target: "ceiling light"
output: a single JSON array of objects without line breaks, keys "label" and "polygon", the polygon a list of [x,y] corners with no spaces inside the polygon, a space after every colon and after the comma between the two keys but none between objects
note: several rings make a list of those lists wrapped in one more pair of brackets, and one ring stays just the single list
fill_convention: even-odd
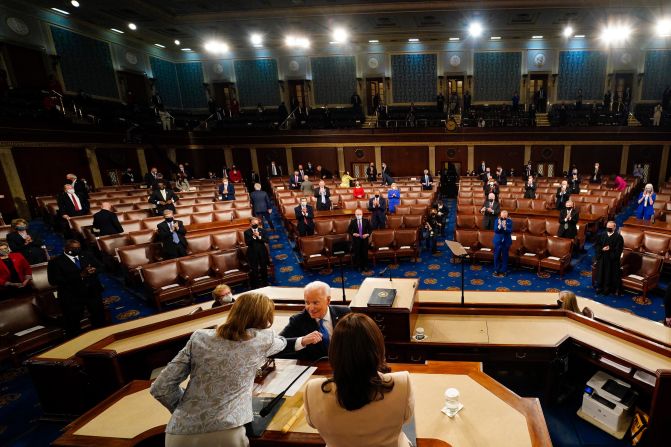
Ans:
[{"label": "ceiling light", "polygon": [[154,45],[160,48],[165,48],[165,46],[161,44],[157,43],[154,44]]},{"label": "ceiling light", "polygon": [[218,54],[226,53],[230,50],[227,44],[219,41],[208,41],[204,46],[205,50],[211,53]]},{"label": "ceiling light", "polygon": [[296,47],[307,48],[310,46],[310,42],[306,37],[287,36],[285,40],[286,45],[290,47]]},{"label": "ceiling light", "polygon": [[253,46],[262,46],[263,42],[263,36],[260,34],[252,34],[250,38],[251,42]]},{"label": "ceiling light", "polygon": [[501,37],[499,36],[492,36],[491,35],[490,40],[501,40]]},{"label": "ceiling light", "polygon": [[123,34],[124,34],[124,31],[114,28],[110,28],[110,30],[116,33]]},{"label": "ceiling light", "polygon": [[482,34],[483,30],[483,28],[481,24],[477,22],[473,22],[469,27],[468,31],[471,36],[474,37],[478,37]]},{"label": "ceiling light", "polygon": [[574,35],[573,37],[578,39],[583,38],[585,38],[585,35],[581,34],[577,35]]},{"label": "ceiling light", "polygon": [[181,51],[186,51],[184,52],[192,51],[192,49],[190,48],[181,48]]},{"label": "ceiling light", "polygon": [[421,40],[418,38],[410,38],[409,37],[408,42],[414,42],[412,43],[418,42]]},{"label": "ceiling light", "polygon": [[371,40],[369,40],[368,43],[379,43],[379,40],[375,39]]},{"label": "ceiling light", "polygon": [[450,36],[449,41],[458,41],[461,39],[458,37],[451,37]]},{"label": "ceiling light", "polygon": [[543,39],[543,36],[541,35],[536,35],[532,36],[532,39]]},{"label": "ceiling light", "polygon": [[347,41],[348,37],[348,33],[345,29],[341,28],[336,28],[333,32],[332,36],[335,42],[338,43],[343,43]]},{"label": "ceiling light", "polygon": [[602,30],[600,37],[606,44],[617,43],[622,43],[631,36],[632,30],[628,25],[624,24],[619,24],[617,25],[608,26]]},{"label": "ceiling light", "polygon": [[77,0],[73,0],[70,2],[72,6],[77,8],[81,5],[80,4]]},{"label": "ceiling light", "polygon": [[667,19],[661,19],[657,22],[656,27],[656,34],[661,37],[664,37],[671,36],[671,19],[665,18]]},{"label": "ceiling light", "polygon": [[65,15],[69,15],[69,11],[68,13],[67,11],[52,7],[51,10],[52,8],[52,10]]},{"label": "ceiling light", "polygon": [[573,35],[574,31],[572,27],[570,26],[566,26],[563,31],[564,38],[565,37],[570,37]]},{"label": "ceiling light", "polygon": [[178,39],[174,40],[174,44],[178,46],[181,44],[180,40],[176,40]]},{"label": "ceiling light", "polygon": [[130,22],[132,23],[128,23],[128,28],[132,30],[136,30],[137,28],[137,27],[134,23]]}]

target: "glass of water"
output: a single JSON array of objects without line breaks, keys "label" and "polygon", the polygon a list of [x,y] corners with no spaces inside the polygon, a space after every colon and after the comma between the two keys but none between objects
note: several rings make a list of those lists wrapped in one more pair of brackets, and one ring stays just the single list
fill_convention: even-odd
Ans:
[{"label": "glass of water", "polygon": [[445,410],[448,416],[453,417],[459,411],[460,405],[460,400],[459,402],[460,395],[459,390],[455,388],[448,388],[445,392],[444,396],[445,398]]}]

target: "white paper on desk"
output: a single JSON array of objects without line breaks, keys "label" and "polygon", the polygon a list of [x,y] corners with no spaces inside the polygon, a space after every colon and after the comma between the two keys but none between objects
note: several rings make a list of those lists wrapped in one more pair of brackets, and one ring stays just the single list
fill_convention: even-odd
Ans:
[{"label": "white paper on desk", "polygon": [[[264,382],[254,389],[254,394],[265,393],[276,395],[280,394],[288,385],[306,369],[306,366],[296,365],[282,366],[279,371],[277,369],[269,374],[265,379]],[[312,374],[316,371],[317,367],[310,367],[291,387],[284,395],[290,397],[297,393],[300,389],[310,378]]]},{"label": "white paper on desk", "polygon": [[32,327],[16,333],[14,335],[18,337],[20,337],[44,328],[44,326],[38,325],[33,327]]}]

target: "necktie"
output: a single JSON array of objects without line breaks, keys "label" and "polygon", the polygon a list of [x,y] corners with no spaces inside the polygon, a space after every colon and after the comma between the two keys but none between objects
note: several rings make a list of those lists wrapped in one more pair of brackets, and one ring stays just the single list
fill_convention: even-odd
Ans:
[{"label": "necktie", "polygon": [[74,257],[74,262],[77,267],[77,268],[81,270],[81,263],[78,257]]},{"label": "necktie", "polygon": [[327,329],[326,328],[324,323],[325,321],[324,319],[320,319],[319,322],[319,331],[322,335],[322,341],[325,345],[327,347],[329,346],[330,340],[330,336]]},{"label": "necktie", "polygon": [[180,243],[178,234],[174,231],[174,223],[170,223],[170,228],[172,232],[172,237],[173,243],[178,244]]},{"label": "necktie", "polygon": [[274,164],[272,167],[272,173],[273,175],[277,175],[277,172],[276,167]]},{"label": "necktie", "polygon": [[320,192],[322,200],[322,204],[325,204],[325,192],[326,191],[322,190]]},{"label": "necktie", "polygon": [[358,219],[358,224],[359,236],[361,237],[363,235],[362,226],[362,220],[360,219]]},{"label": "necktie", "polygon": [[81,209],[78,203],[76,198],[75,198],[74,194],[72,195],[70,195],[72,201],[74,205],[75,211],[80,211]]}]

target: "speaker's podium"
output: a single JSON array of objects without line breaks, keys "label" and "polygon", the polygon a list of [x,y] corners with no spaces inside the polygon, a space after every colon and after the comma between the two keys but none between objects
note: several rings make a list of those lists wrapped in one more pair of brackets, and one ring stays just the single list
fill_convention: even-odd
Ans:
[{"label": "speaker's podium", "polygon": [[[386,341],[410,341],[417,314],[415,306],[419,281],[415,279],[403,278],[365,278],[350,305],[351,311],[367,314],[374,320],[381,330]],[[384,295],[393,290],[396,296],[390,306],[370,306],[369,302],[373,294],[382,291]]]}]

